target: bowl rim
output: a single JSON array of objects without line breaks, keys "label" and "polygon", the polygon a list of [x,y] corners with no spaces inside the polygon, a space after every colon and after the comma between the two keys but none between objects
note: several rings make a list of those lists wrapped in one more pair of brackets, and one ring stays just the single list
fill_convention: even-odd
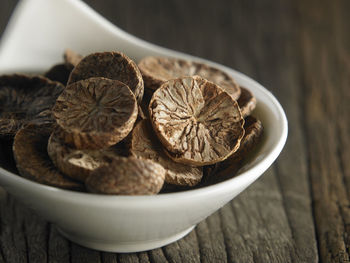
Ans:
[{"label": "bowl rim", "polygon": [[114,203],[118,201],[136,201],[140,202],[157,201],[166,201],[178,197],[187,198],[185,197],[198,198],[209,195],[212,196],[219,192],[228,191],[247,182],[252,182],[267,170],[279,155],[283,148],[287,139],[288,129],[288,122],[284,110],[276,98],[265,88],[259,83],[242,73],[221,65],[216,65],[229,72],[240,79],[247,82],[264,95],[271,103],[270,107],[275,107],[279,115],[281,131],[279,135],[275,140],[274,145],[270,151],[266,153],[265,157],[257,161],[253,166],[231,178],[219,183],[195,189],[194,189],[172,193],[165,193],[154,195],[139,195],[135,196],[121,195],[104,195],[92,193],[79,192],[71,190],[63,189],[35,182],[0,167],[0,176],[5,176],[5,180],[14,184],[19,184],[23,186],[32,188],[32,190],[41,192],[44,191],[50,193],[54,197],[58,197],[67,201],[75,201],[79,202],[82,200],[92,203]]}]

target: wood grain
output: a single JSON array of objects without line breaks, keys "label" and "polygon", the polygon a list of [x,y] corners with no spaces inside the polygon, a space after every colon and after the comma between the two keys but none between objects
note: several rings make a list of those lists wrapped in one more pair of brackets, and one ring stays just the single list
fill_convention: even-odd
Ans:
[{"label": "wood grain", "polygon": [[[305,9],[309,9],[308,16],[303,16],[300,41],[303,47],[302,54],[303,84],[305,93],[303,99],[305,134],[307,138],[309,165],[309,174],[311,179],[314,215],[316,226],[320,255],[323,262],[349,262],[349,225],[350,221],[349,190],[347,183],[350,175],[345,173],[344,162],[344,153],[350,145],[347,145],[349,133],[345,136],[344,132],[349,131],[349,118],[343,115],[339,117],[339,113],[346,111],[350,113],[350,109],[348,105],[349,89],[347,84],[347,92],[342,92],[344,82],[347,73],[342,70],[342,60],[349,55],[349,46],[343,46],[344,42],[340,38],[344,32],[339,32],[338,36],[333,33],[342,29],[335,24],[344,22],[343,26],[349,25],[349,20],[339,8],[349,7],[347,1],[336,1],[336,4],[322,1],[322,8],[313,1],[303,2],[299,7],[300,13],[303,13]],[[323,41],[333,35],[333,41]],[[342,50],[341,54],[335,52],[338,48]],[[327,16],[327,20],[322,19]]]},{"label": "wood grain", "polygon": [[[85,0],[94,8],[123,29],[151,42],[219,62],[249,75],[267,87],[278,99],[286,111],[289,122],[289,134],[286,146],[276,163],[257,181],[231,202],[202,222],[186,237],[165,247],[141,253],[119,254],[94,251],[72,243],[60,235],[55,226],[43,220],[33,212],[2,192],[0,196],[0,262],[137,262],[141,263],[164,262],[348,262],[350,255],[350,117],[350,77],[350,15],[350,2],[346,0],[322,1],[287,0],[217,1],[164,1],[160,0],[144,1]],[[16,1],[1,1],[0,6],[0,35],[3,30]],[[0,157],[8,163],[12,162],[7,153],[9,144],[2,141]]]}]

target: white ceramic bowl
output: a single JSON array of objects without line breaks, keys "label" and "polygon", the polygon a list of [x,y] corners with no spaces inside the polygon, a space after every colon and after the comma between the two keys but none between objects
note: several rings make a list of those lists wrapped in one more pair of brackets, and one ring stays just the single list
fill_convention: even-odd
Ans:
[{"label": "white ceramic bowl", "polygon": [[[119,43],[120,49],[136,59],[149,54],[176,56],[203,61],[225,70],[235,78],[239,84],[251,90],[257,98],[258,105],[253,115],[261,120],[265,129],[265,135],[258,150],[241,171],[238,176],[221,183],[195,190],[151,196],[107,196],[69,191],[47,186],[30,181],[0,168],[0,185],[19,200],[36,211],[45,219],[57,225],[63,235],[79,244],[98,250],[118,252],[131,252],[147,250],[162,246],[177,240],[192,230],[197,224],[231,200],[264,173],[281,152],[287,137],[287,121],[283,109],[272,94],[255,81],[235,71],[224,66],[152,45],[127,34],[114,27],[79,1],[67,0],[26,0],[17,10],[1,43],[0,50],[0,71],[7,72],[41,70],[59,60],[64,47],[71,47],[84,54],[96,50],[113,50],[111,40]],[[52,21],[58,8],[68,8],[70,12],[76,12],[75,17],[80,16],[81,27],[88,27],[91,32],[93,23],[99,35],[103,31],[101,44],[81,41],[82,37],[69,31],[63,24],[60,28],[57,21]],[[33,24],[37,23],[35,31],[45,31],[55,22],[55,31],[59,33],[59,39],[50,39],[45,42],[51,43],[45,52],[36,48],[35,43],[42,43],[41,34],[36,34],[27,46],[23,54],[19,54],[21,33],[32,30]],[[63,43],[54,44],[62,40],[62,34],[74,35],[76,39],[70,39]],[[32,12],[40,13],[43,7],[46,13],[38,16],[40,20],[36,22]],[[42,21],[43,17],[51,21]],[[51,7],[52,13],[47,13]]]}]

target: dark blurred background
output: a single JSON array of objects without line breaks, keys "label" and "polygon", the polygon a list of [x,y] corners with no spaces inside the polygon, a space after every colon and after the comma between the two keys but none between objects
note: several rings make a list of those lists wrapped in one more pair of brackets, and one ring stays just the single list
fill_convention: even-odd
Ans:
[{"label": "dark blurred background", "polygon": [[[275,1],[269,0],[252,2],[248,1],[232,1],[228,0],[218,1],[196,1],[174,0],[164,1],[160,0],[144,1],[131,0],[127,1],[101,0],[103,1],[86,0],[84,1],[112,22],[124,30],[143,39],[159,45],[209,59],[229,66],[244,72],[254,77],[257,75],[255,61],[258,55],[262,63],[273,63],[270,58],[265,58],[264,53],[270,49],[281,49],[280,42],[288,39],[294,41],[293,37],[280,30],[276,32],[276,27],[281,28],[279,24],[287,22],[279,21],[279,17],[290,16],[297,11],[293,1]],[[0,34],[2,33],[13,9],[18,1],[15,0],[2,0],[0,4]],[[256,34],[263,38],[267,47],[256,47]],[[296,21],[288,21],[289,24]],[[64,13],[61,18],[64,19]]]}]

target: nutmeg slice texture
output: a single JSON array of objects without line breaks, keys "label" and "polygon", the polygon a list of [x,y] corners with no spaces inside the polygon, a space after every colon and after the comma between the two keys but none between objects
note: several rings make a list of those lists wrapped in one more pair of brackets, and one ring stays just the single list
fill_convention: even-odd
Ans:
[{"label": "nutmeg slice texture", "polygon": [[196,166],[202,166],[215,163],[225,159],[238,149],[241,140],[244,134],[243,124],[244,120],[241,115],[237,102],[222,89],[215,84],[198,76],[186,77],[167,81],[154,93],[149,106],[150,118],[154,129],[159,139],[168,151],[170,157],[177,162],[183,163]]},{"label": "nutmeg slice texture", "polygon": [[242,114],[244,118],[250,115],[256,107],[257,102],[256,99],[251,91],[245,88],[241,87],[241,94],[238,100],[237,101],[240,108]]},{"label": "nutmeg slice texture", "polygon": [[110,165],[101,167],[93,171],[91,175],[87,179],[85,183],[88,191],[101,194],[130,195],[148,195],[157,194],[161,189],[163,185],[165,176],[165,169],[160,165],[150,160],[146,160],[132,157],[127,158],[123,157],[115,158]]},{"label": "nutmeg slice texture", "polygon": [[164,153],[163,147],[154,133],[152,129],[151,125],[148,120],[141,120],[135,127],[132,132],[131,137],[130,150],[132,155],[146,159],[152,160],[160,164],[164,167],[166,171],[165,178],[165,182],[171,184],[187,186],[193,186],[199,183],[203,175],[203,171],[202,167],[194,167],[187,165],[175,162]]},{"label": "nutmeg slice texture", "polygon": [[64,141],[78,149],[93,149],[106,148],[117,143],[127,136],[132,129],[138,115],[137,103],[134,95],[128,87],[123,83],[119,81],[102,78],[91,78],[70,84],[58,98],[53,109],[53,114],[58,124],[64,132],[62,136]]},{"label": "nutmeg slice texture", "polygon": [[82,150],[76,149],[67,144],[65,144],[61,138],[61,133],[60,129],[56,129],[51,135],[48,142],[48,154],[53,162],[60,171],[66,175],[76,180],[84,182],[89,175],[90,175],[92,171],[103,165],[108,165],[114,157],[125,155],[126,151],[121,143],[117,144],[105,149],[91,150]]},{"label": "nutmeg slice texture", "polygon": [[25,125],[30,122],[42,122],[53,121],[51,110],[57,98],[64,88],[62,84],[59,83],[40,76],[31,76],[16,74],[11,75],[4,75],[0,76],[0,138],[2,137],[13,138],[16,132]]},{"label": "nutmeg slice texture", "polygon": [[216,84],[228,92],[233,99],[238,99],[240,92],[240,87],[230,75],[221,70],[203,63],[200,63],[192,61],[175,58],[165,57],[158,57],[150,56],[142,59],[138,65],[144,79],[146,89],[149,89],[154,91],[160,87],[165,82],[169,80],[185,76],[191,76],[198,75]]},{"label": "nutmeg slice texture", "polygon": [[94,53],[89,55],[85,57],[76,65],[72,71],[69,79],[68,84],[93,77],[103,77],[111,79],[120,81],[126,84],[131,90],[134,94],[138,102],[141,102],[143,96],[144,90],[144,84],[142,76],[135,62],[131,60],[128,56],[120,52],[103,52],[101,53]]},{"label": "nutmeg slice texture", "polygon": [[80,190],[84,189],[84,185],[69,178],[62,174],[55,166],[50,159],[47,153],[47,145],[48,139],[53,129],[52,124],[44,124],[40,125],[34,124],[28,124],[27,126],[19,130],[14,138],[13,151],[16,164],[18,170],[22,176],[36,182],[65,189]]},{"label": "nutmeg slice texture", "polygon": [[261,121],[251,116],[245,117],[245,122],[244,126],[245,130],[245,134],[241,142],[239,149],[224,161],[210,167],[206,167],[206,175],[202,183],[207,185],[217,183],[233,177],[239,170],[242,166],[244,162],[249,155],[259,143],[261,141],[264,129]]},{"label": "nutmeg slice texture", "polygon": [[57,81],[61,83],[65,86],[67,83],[71,70],[64,64],[57,64],[53,66],[48,70],[48,71],[44,73],[44,76],[49,79],[53,81]]}]

